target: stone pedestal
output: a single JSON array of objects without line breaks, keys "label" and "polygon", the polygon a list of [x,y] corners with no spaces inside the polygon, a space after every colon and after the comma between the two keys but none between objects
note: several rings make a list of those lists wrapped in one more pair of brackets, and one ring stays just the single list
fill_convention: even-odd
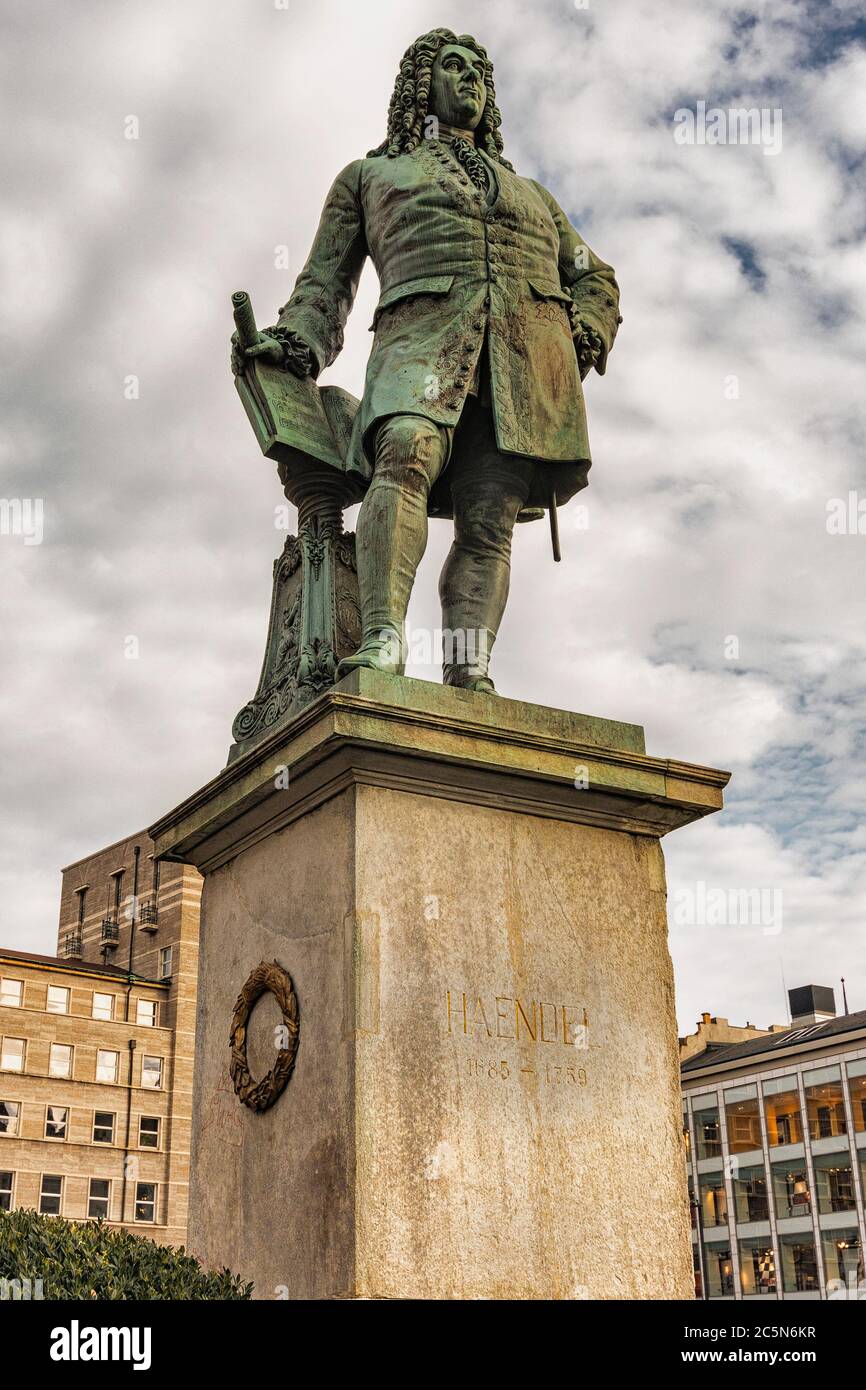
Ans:
[{"label": "stone pedestal", "polygon": [[[645,755],[641,728],[359,670],[332,689],[151,829],[159,855],[197,864],[204,879],[188,1246],[211,1266],[227,1266],[255,1280],[257,1298],[691,1298],[693,1291],[672,974],[667,942],[662,834],[720,808],[727,774]],[[237,1099],[229,1072],[232,1016],[239,991],[257,966],[275,960],[292,976],[301,1028],[294,1073],[272,1107],[258,1114]],[[254,1079],[268,1070],[285,1031],[271,994],[253,1007],[248,1058]]]}]

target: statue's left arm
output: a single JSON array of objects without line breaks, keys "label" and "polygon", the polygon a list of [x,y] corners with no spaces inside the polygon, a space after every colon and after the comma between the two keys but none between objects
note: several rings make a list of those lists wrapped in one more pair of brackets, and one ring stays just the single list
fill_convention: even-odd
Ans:
[{"label": "statue's left arm", "polygon": [[312,359],[312,374],[316,376],[334,361],[342,347],[345,324],[354,301],[362,268],[368,253],[360,195],[361,160],[351,164],[339,174],[328,195],[309,257],[295,284],[291,297],[281,310],[276,330],[280,338],[298,341],[309,349]]},{"label": "statue's left arm", "polygon": [[593,365],[599,374],[605,373],[608,355],[612,348],[621,318],[619,311],[619,288],[612,268],[595,254],[568,220],[558,203],[543,186],[533,181],[534,186],[544,201],[555,222],[559,235],[559,252],[558,263],[561,284],[571,296],[574,305],[575,337],[583,377]]}]

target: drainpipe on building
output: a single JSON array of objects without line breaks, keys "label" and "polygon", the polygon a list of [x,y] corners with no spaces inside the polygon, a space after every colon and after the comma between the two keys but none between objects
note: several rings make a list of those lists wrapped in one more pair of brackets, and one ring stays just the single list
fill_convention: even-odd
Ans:
[{"label": "drainpipe on building", "polygon": [[129,1056],[128,1069],[126,1125],[123,1164],[123,1174],[121,1208],[121,1221],[125,1222],[126,1216],[128,1177],[128,1170],[131,1134],[131,1114],[133,1079],[133,1066],[136,1043],[135,1039],[128,1039]]}]

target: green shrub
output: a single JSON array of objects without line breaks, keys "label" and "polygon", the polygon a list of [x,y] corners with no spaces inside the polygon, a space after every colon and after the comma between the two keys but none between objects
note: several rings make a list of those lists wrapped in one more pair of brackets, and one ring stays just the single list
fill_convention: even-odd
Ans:
[{"label": "green shrub", "polygon": [[249,1300],[253,1287],[228,1271],[209,1273],[183,1249],[160,1245],[147,1238],[108,1228],[101,1220],[79,1224],[24,1209],[0,1213],[0,1281],[42,1281],[41,1296],[47,1300]]}]

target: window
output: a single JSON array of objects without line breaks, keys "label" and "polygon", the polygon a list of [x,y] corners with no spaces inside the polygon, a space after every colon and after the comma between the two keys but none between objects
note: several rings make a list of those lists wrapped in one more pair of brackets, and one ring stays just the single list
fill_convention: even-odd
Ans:
[{"label": "window", "polygon": [[762,1148],[762,1144],[759,1109],[756,1086],[733,1088],[725,1093],[725,1109],[729,1149],[730,1153],[739,1153]]},{"label": "window", "polygon": [[721,1173],[701,1175],[698,1180],[702,1223],[705,1228],[726,1225],[728,1221],[727,1202],[724,1179]]},{"label": "window", "polygon": [[779,1233],[779,1241],[783,1292],[805,1292],[818,1290],[819,1286],[814,1239],[811,1234]]},{"label": "window", "polygon": [[94,992],[92,1000],[92,1018],[110,1021],[114,1018],[114,995],[105,993]]},{"label": "window", "polygon": [[0,1006],[9,1007],[21,1007],[23,1000],[23,981],[4,977],[0,982]]},{"label": "window", "polygon": [[157,1185],[152,1183],[141,1182],[136,1184],[136,1191],[134,1215],[135,1222],[155,1222]]},{"label": "window", "polygon": [[19,1102],[9,1101],[0,1101],[0,1135],[7,1135],[12,1136],[17,1135],[19,1131],[20,1113],[21,1107]]},{"label": "window", "polygon": [[26,1049],[25,1039],[4,1037],[2,1045],[2,1053],[0,1053],[0,1069],[16,1072],[24,1072]]},{"label": "window", "polygon": [[113,886],[113,919],[115,923],[119,922],[120,911],[124,870],[119,870],[111,875]]},{"label": "window", "polygon": [[60,1215],[62,1206],[63,1178],[59,1175],[43,1175],[41,1183],[39,1209],[40,1213],[51,1215]]},{"label": "window", "polygon": [[848,1065],[849,1084],[854,1130],[860,1132],[866,1130],[866,1061],[859,1061]]},{"label": "window", "polygon": [[14,1174],[9,1171],[2,1171],[0,1174],[0,1211],[8,1211],[12,1210],[13,1182]]},{"label": "window", "polygon": [[85,916],[87,887],[80,887],[76,892],[78,899],[78,903],[77,922],[79,930],[83,927]]},{"label": "window", "polygon": [[162,980],[170,979],[172,971],[173,946],[168,946],[161,949],[159,953],[159,978]]},{"label": "window", "polygon": [[157,1016],[157,1002],[144,999],[138,999],[136,1007],[136,1020],[137,1024],[152,1027],[156,1026]]},{"label": "window", "polygon": [[59,1014],[69,1014],[70,989],[66,987],[48,985],[46,1008],[48,1012]]},{"label": "window", "polygon": [[[826,1281],[841,1280],[850,1290],[857,1290],[863,1278],[863,1259],[858,1229],[854,1226],[850,1228],[829,1230],[824,1231],[821,1238],[824,1255]],[[856,1291],[849,1294],[853,1298],[859,1297]]]},{"label": "window", "polygon": [[163,1059],[159,1057],[153,1057],[144,1055],[142,1059],[141,1085],[146,1088],[158,1089],[162,1088],[162,1079]]},{"label": "window", "polygon": [[778,1220],[811,1215],[811,1198],[804,1160],[802,1158],[788,1163],[773,1163],[771,1170],[776,1215]]},{"label": "window", "polygon": [[776,1295],[776,1274],[774,1254],[771,1242],[766,1237],[743,1239],[739,1240],[740,1270],[741,1287],[744,1298],[755,1295]]},{"label": "window", "polygon": [[119,1053],[111,1050],[97,1049],[96,1080],[102,1082],[117,1083],[119,1063]]},{"label": "window", "polygon": [[707,1293],[708,1298],[719,1297],[733,1297],[734,1290],[733,1279],[733,1270],[730,1243],[726,1241],[706,1243],[705,1254]]},{"label": "window", "polygon": [[106,1179],[91,1178],[89,1185],[88,1210],[88,1217],[92,1219],[101,1218],[107,1220],[109,1216],[110,1198],[110,1181]]},{"label": "window", "polygon": [[721,1145],[718,1108],[714,1103],[695,1109],[693,1116],[698,1160],[721,1156]]},{"label": "window", "polygon": [[836,1066],[805,1073],[804,1080],[809,1133],[812,1140],[845,1135],[847,1131],[840,1068]]},{"label": "window", "polygon": [[814,1155],[813,1159],[817,1205],[819,1214],[824,1215],[837,1212],[852,1211],[856,1208],[853,1181],[853,1176],[849,1151],[846,1149],[840,1152]]},{"label": "window", "polygon": [[139,1147],[158,1149],[160,1145],[160,1119],[156,1117],[141,1116],[139,1120]]},{"label": "window", "polygon": [[73,1046],[64,1044],[52,1043],[50,1047],[49,1066],[49,1075],[58,1078],[71,1078],[73,1070]]},{"label": "window", "polygon": [[769,1219],[767,1184],[765,1171],[762,1165],[741,1166],[733,1173],[733,1186],[735,1210],[735,1218],[738,1223],[765,1221]]},{"label": "window", "polygon": [[93,1123],[93,1143],[99,1143],[114,1144],[115,1116],[112,1112],[95,1112]]},{"label": "window", "polygon": [[69,1112],[68,1108],[48,1105],[46,1109],[45,1134],[46,1139],[66,1140],[67,1134]]},{"label": "window", "polygon": [[803,1132],[801,1119],[799,1094],[796,1077],[790,1076],[770,1082],[763,1083],[764,1101],[768,1135],[768,1142],[771,1147],[803,1142]]}]

